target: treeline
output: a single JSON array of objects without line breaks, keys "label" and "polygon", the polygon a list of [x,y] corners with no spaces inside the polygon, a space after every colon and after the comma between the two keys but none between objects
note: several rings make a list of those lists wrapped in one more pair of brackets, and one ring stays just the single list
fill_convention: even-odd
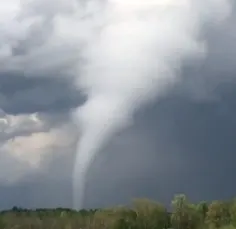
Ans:
[{"label": "treeline", "polygon": [[107,209],[97,209],[76,211],[69,209],[57,208],[59,209],[41,209],[31,210],[14,207],[11,211],[4,211],[0,213],[0,228],[9,229],[17,228],[20,229],[76,229],[167,229],[171,228],[176,229],[236,229],[236,199],[228,201],[222,201],[202,202],[194,204],[189,201],[185,195],[176,195],[171,204],[171,212],[168,212],[166,208],[161,204],[147,199],[138,199],[134,200],[131,207],[118,207]]}]

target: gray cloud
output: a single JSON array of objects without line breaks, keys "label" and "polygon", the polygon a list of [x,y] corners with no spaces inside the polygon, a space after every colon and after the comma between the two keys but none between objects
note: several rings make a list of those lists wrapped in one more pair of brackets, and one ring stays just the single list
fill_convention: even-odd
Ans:
[{"label": "gray cloud", "polygon": [[[103,206],[124,203],[135,197],[146,197],[153,198],[168,203],[175,193],[186,193],[194,200],[208,199],[206,200],[229,198],[234,196],[236,186],[233,184],[236,154],[235,156],[235,131],[236,127],[235,104],[236,95],[234,86],[234,91],[226,100],[215,102],[201,102],[190,100],[187,98],[174,95],[164,98],[138,115],[136,119],[136,125],[128,131],[118,137],[107,146],[101,154],[102,159],[97,158],[93,166],[88,187],[87,202],[88,206],[94,206],[98,205]],[[228,93],[225,91],[217,94],[222,98]]]},{"label": "gray cloud", "polygon": [[83,103],[84,99],[82,95],[75,89],[71,80],[67,79],[48,77],[25,77],[24,75],[17,73],[13,74],[3,73],[0,76],[0,107],[8,113],[17,114],[23,113],[46,112],[67,112],[72,108],[76,107]]}]

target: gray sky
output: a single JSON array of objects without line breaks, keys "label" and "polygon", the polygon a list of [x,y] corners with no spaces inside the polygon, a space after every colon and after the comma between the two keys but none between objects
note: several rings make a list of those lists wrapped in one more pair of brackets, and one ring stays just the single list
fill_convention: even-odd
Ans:
[{"label": "gray sky", "polygon": [[[208,55],[204,61],[185,64],[182,70],[181,80],[163,96],[135,114],[135,122],[132,126],[118,134],[102,149],[91,167],[88,180],[86,195],[86,207],[92,207],[107,206],[125,203],[136,197],[147,197],[156,199],[165,203],[169,203],[174,194],[184,192],[193,200],[229,198],[235,196],[236,188],[234,183],[236,136],[236,69],[234,62],[236,58],[235,37],[236,14],[234,10],[232,16],[219,27],[205,32],[204,37],[209,45]],[[72,170],[76,144],[80,137],[79,132],[75,127],[70,117],[70,112],[85,101],[84,96],[76,89],[74,81],[69,70],[76,56],[74,49],[68,45],[66,49],[61,46],[55,47],[50,45],[52,25],[46,21],[39,22],[33,26],[31,32],[23,33],[24,26],[20,27],[14,21],[8,26],[16,30],[7,30],[3,25],[0,34],[0,65],[5,67],[0,67],[0,196],[1,208],[10,208],[15,205],[25,207],[72,207]],[[44,14],[49,22],[54,13],[59,11],[66,14],[65,9],[70,10],[66,5],[65,1],[60,0],[57,8],[52,4],[48,6],[48,12],[38,6],[29,8],[24,14]],[[13,51],[10,56],[5,55],[5,47],[11,47]],[[47,66],[49,58],[55,60],[51,66]],[[33,2],[40,4],[42,0]]]}]

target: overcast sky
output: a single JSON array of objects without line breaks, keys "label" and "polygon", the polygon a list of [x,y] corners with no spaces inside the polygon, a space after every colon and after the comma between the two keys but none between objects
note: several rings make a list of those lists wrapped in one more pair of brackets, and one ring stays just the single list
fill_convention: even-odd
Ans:
[{"label": "overcast sky", "polygon": [[[236,10],[220,27],[205,31],[204,38],[208,43],[208,56],[202,61],[195,63],[186,63],[181,72],[181,80],[170,90],[151,104],[136,113],[134,125],[117,135],[102,149],[91,167],[89,174],[86,195],[86,207],[99,207],[126,203],[136,197],[146,197],[169,203],[175,193],[186,193],[192,200],[232,198],[236,192],[235,176],[236,142],[236,48],[235,44],[236,34]],[[57,28],[52,19],[58,13],[65,14],[73,10],[62,0],[48,0],[48,8],[43,7],[46,0],[36,0],[21,11],[18,21],[10,16],[17,12],[17,0],[13,0],[0,4],[0,197],[0,209],[16,206],[31,207],[72,207],[72,170],[77,141],[79,141],[79,132],[73,123],[70,116],[71,111],[86,100],[75,86],[70,67],[78,60],[79,49],[74,48],[76,36],[71,38],[66,47],[60,45],[62,40],[54,40]],[[19,21],[28,15],[33,15],[35,21]],[[28,23],[33,23],[29,30]]]}]

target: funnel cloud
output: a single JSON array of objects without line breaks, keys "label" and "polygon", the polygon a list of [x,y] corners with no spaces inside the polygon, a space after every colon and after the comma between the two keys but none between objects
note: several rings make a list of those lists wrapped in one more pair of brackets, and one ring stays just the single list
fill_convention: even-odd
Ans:
[{"label": "funnel cloud", "polygon": [[75,111],[74,117],[82,128],[81,132],[82,136],[78,145],[74,174],[74,208],[82,209],[86,183],[86,176],[91,163],[95,156],[99,151],[113,135],[132,123],[132,118],[135,111],[169,89],[174,83],[178,82],[180,69],[184,61],[204,57],[207,52],[207,46],[201,38],[202,28],[214,22],[220,23],[229,13],[229,2],[225,1],[186,1],[178,1],[177,5],[175,1],[141,1],[111,0],[102,5],[92,0],[88,6],[91,16],[85,22],[91,31],[92,36],[86,37],[86,46],[82,51],[82,56],[86,62],[81,71],[77,82],[78,86],[87,95],[87,101]]}]

